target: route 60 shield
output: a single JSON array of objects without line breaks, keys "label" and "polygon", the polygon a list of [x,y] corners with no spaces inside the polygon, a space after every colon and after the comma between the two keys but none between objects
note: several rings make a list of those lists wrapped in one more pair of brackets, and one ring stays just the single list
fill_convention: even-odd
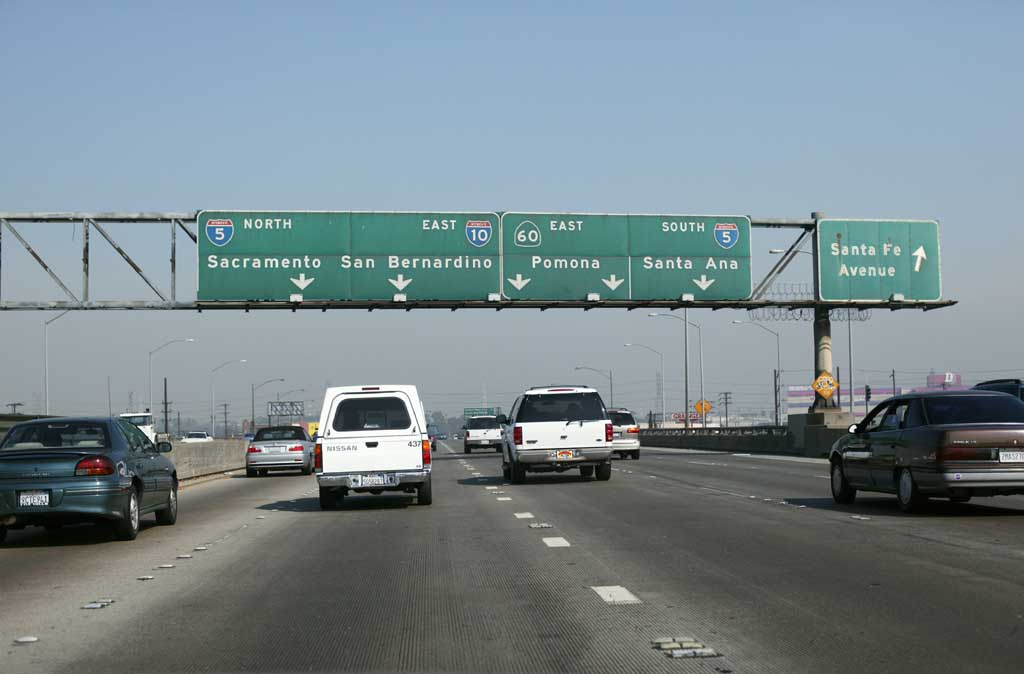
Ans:
[{"label": "route 60 shield", "polygon": [[208,240],[214,245],[220,247],[226,245],[231,239],[233,235],[233,221],[229,219],[212,219],[207,221],[205,229]]},{"label": "route 60 shield", "polygon": [[489,221],[472,221],[467,221],[465,229],[467,239],[471,245],[479,248],[484,246],[492,239],[492,227]]},{"label": "route 60 shield", "polygon": [[730,249],[738,242],[739,236],[739,229],[737,225],[733,223],[716,223],[714,227],[714,237],[718,245],[724,249]]}]

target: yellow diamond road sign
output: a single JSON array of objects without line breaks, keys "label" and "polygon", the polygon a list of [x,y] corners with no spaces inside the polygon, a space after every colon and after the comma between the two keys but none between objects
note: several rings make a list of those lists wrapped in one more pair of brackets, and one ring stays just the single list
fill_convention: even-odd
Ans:
[{"label": "yellow diamond road sign", "polygon": [[821,397],[828,399],[834,394],[838,387],[838,383],[832,375],[826,372],[822,372],[813,382],[812,387]]},{"label": "yellow diamond road sign", "polygon": [[705,415],[711,411],[711,404],[706,400],[701,400],[694,404],[694,407],[698,414]]}]

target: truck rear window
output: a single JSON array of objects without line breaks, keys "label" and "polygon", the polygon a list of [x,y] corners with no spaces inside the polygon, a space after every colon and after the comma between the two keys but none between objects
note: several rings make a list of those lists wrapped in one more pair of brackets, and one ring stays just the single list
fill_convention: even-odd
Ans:
[{"label": "truck rear window", "polygon": [[480,430],[501,428],[500,427],[495,417],[484,417],[480,418],[472,418],[467,421],[467,429],[472,430]]},{"label": "truck rear window", "polygon": [[348,432],[372,430],[403,430],[409,428],[412,424],[405,401],[396,397],[386,397],[371,396],[344,399],[338,406],[333,421],[333,430],[341,432]]},{"label": "truck rear window", "polygon": [[603,420],[608,418],[602,401],[598,393],[581,393],[530,395],[525,396],[516,420],[518,422],[584,421]]}]

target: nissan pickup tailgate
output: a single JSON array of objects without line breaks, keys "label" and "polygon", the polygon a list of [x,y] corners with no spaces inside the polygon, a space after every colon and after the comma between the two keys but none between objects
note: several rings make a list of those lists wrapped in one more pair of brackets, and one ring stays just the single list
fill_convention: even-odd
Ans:
[{"label": "nissan pickup tailgate", "polygon": [[[372,406],[373,402],[387,398],[400,400],[405,406],[407,426],[394,416],[377,415],[372,410],[354,422],[355,416],[349,415],[347,422],[337,423],[334,417],[322,432],[323,473],[327,474],[414,470],[422,469],[422,447],[423,433],[418,427],[411,403],[405,393],[384,391],[367,395],[347,394],[339,395],[331,415],[337,415],[347,401],[353,401],[352,405]],[[404,428],[392,428],[401,424]],[[356,426],[361,428],[350,430]]]}]

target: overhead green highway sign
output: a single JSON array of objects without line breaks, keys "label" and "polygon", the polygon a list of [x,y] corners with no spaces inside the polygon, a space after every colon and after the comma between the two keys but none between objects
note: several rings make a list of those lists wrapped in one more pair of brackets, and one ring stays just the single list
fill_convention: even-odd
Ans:
[{"label": "overhead green highway sign", "polygon": [[396,295],[410,300],[485,300],[499,291],[498,217],[495,213],[421,212],[312,212],[201,211],[196,218],[199,231],[198,301],[237,301],[394,300]]},{"label": "overhead green highway sign", "polygon": [[502,214],[502,296],[511,299],[550,300],[678,300],[685,295],[692,295],[694,300],[745,300],[751,295],[750,240],[750,219],[743,216],[658,215],[618,215],[575,213],[530,213],[508,212]]},{"label": "overhead green highway sign", "polygon": [[942,299],[939,224],[932,220],[869,220],[823,219],[818,221],[818,263],[819,297],[822,301],[911,301],[934,302]]}]

